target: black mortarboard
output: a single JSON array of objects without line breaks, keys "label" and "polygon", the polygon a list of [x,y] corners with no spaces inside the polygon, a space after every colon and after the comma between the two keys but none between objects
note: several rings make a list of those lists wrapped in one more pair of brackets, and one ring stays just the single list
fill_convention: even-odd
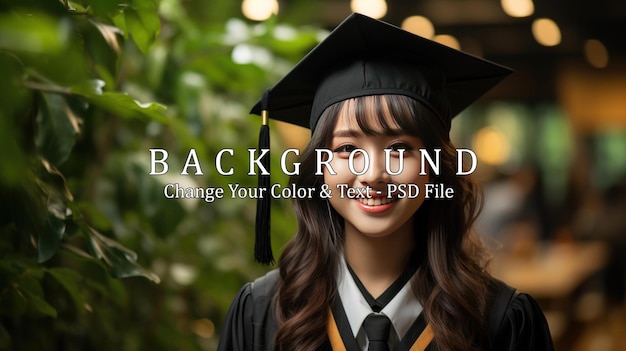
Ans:
[{"label": "black mortarboard", "polygon": [[[392,94],[405,95],[414,98],[433,111],[449,130],[452,118],[478,99],[504,78],[512,73],[510,69],[413,34],[390,24],[356,13],[349,16],[330,33],[327,38],[310,51],[300,62],[275,85],[266,91],[263,98],[252,109],[251,114],[265,115],[259,148],[269,148],[267,117],[305,127],[314,129],[321,114],[325,108],[337,102],[351,98],[369,95]],[[260,200],[257,209],[257,220],[255,256],[259,262],[268,263],[273,261],[269,239],[269,198]],[[268,179],[260,180],[258,185],[269,184]]]}]

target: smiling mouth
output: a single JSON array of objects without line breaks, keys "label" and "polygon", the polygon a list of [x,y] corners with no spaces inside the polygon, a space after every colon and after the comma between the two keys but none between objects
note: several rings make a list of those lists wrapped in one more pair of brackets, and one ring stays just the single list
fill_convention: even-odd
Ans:
[{"label": "smiling mouth", "polygon": [[390,198],[386,196],[383,197],[367,198],[357,198],[356,201],[368,206],[379,206],[388,204],[393,202],[397,200],[396,196]]}]

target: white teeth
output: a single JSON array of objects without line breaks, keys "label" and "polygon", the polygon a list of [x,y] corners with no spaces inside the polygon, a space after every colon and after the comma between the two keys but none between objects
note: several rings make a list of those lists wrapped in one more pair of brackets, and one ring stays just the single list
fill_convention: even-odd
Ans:
[{"label": "white teeth", "polygon": [[356,198],[358,199],[355,199],[363,204],[370,206],[378,206],[387,204],[392,202],[396,200],[396,198],[381,197],[378,197],[374,198]]}]

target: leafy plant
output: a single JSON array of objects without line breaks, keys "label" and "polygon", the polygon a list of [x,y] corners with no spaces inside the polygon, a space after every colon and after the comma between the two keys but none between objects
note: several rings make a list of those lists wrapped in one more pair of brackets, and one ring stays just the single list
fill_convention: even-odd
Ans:
[{"label": "leafy plant", "polygon": [[[167,199],[163,193],[165,184],[176,183],[191,187],[255,186],[256,179],[247,175],[247,148],[254,147],[258,123],[251,123],[246,109],[272,81],[317,40],[317,29],[297,30],[271,20],[253,26],[235,18],[239,6],[222,2],[208,5],[201,1],[180,2],[173,0],[88,0],[76,1],[24,0],[0,3],[0,133],[0,349],[94,349],[212,349],[226,310],[239,286],[269,268],[256,266],[251,259],[255,201],[225,198],[211,203],[198,199]],[[149,148],[168,149],[171,171],[161,176],[150,176]],[[225,178],[210,168],[214,155],[224,147],[236,149],[230,165],[238,171]],[[194,148],[206,171],[203,175],[183,176],[179,174],[189,150]],[[284,243],[293,229],[292,219],[273,222],[274,244]],[[254,52],[248,62],[234,59],[235,51]],[[284,217],[287,204],[279,200],[272,210]],[[274,182],[286,181],[277,173]]]}]

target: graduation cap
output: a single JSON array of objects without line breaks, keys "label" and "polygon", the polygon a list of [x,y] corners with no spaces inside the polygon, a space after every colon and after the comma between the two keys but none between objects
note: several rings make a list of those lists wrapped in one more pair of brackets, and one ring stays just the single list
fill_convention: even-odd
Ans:
[{"label": "graduation cap", "polygon": [[[323,111],[330,105],[348,99],[362,96],[390,94],[404,95],[415,99],[431,110],[449,131],[452,119],[512,72],[509,68],[496,64],[413,34],[393,25],[355,13],[348,17],[331,32],[328,37],[315,47],[278,82],[264,93],[263,98],[253,106],[251,113],[263,116],[258,149],[269,148],[269,131],[267,125],[269,118],[286,122],[314,130]],[[267,264],[273,262],[269,236],[269,198],[258,200],[257,209],[255,260]],[[269,187],[269,176],[259,176],[259,187]],[[262,161],[268,170],[269,152]]]}]

